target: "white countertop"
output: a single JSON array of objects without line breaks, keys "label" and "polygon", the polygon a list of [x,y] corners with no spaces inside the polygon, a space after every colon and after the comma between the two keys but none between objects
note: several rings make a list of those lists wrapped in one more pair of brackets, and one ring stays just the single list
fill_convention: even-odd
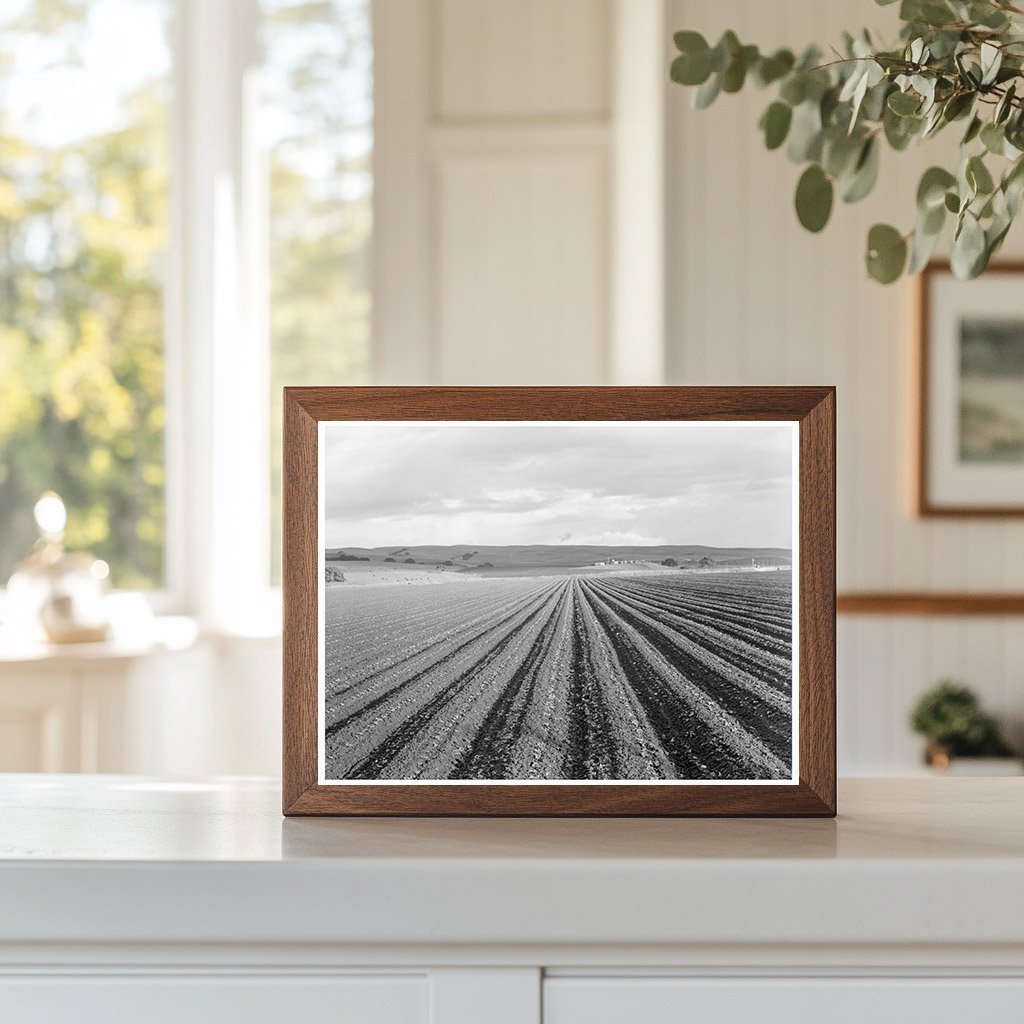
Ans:
[{"label": "white countertop", "polygon": [[896,943],[1024,946],[1024,779],[961,778],[842,781],[837,820],[548,819],[282,819],[278,785],[244,778],[183,783],[123,776],[0,776],[0,942],[315,942],[428,946],[493,944]]}]

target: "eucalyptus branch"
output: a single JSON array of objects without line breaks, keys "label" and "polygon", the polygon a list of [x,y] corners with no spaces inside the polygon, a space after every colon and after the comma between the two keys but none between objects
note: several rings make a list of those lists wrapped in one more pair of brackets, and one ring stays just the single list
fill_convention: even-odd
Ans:
[{"label": "eucalyptus branch", "polygon": [[[901,0],[899,44],[890,49],[878,49],[865,32],[860,39],[847,34],[842,48],[831,47],[836,59],[824,62],[815,46],[798,57],[787,49],[766,55],[728,30],[713,47],[699,33],[683,31],[674,36],[679,53],[672,65],[671,77],[680,84],[697,87],[696,106],[706,108],[722,93],[739,92],[749,81],[777,92],[758,122],[768,150],[784,147],[790,160],[804,166],[795,194],[796,216],[809,231],[821,231],[830,219],[837,194],[846,203],[858,202],[872,191],[879,175],[879,151],[884,143],[899,152],[958,121],[964,124],[960,161],[956,168],[930,167],[917,188],[915,225],[907,232],[879,223],[869,231],[866,258],[867,273],[884,284],[923,268],[932,257],[949,219],[954,223],[952,266],[961,278],[981,274],[1021,208],[1024,191],[1024,25],[1024,10],[1008,0]],[[875,0],[885,7],[895,0]]]}]

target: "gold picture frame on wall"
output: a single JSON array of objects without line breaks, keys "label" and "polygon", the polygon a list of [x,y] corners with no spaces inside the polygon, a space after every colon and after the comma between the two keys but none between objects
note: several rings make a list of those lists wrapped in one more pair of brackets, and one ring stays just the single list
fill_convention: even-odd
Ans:
[{"label": "gold picture frame on wall", "polygon": [[917,424],[914,510],[919,517],[1024,517],[1024,301],[1024,262],[992,263],[982,277],[967,282],[955,278],[947,262],[933,262],[921,273],[918,286],[917,391]]}]

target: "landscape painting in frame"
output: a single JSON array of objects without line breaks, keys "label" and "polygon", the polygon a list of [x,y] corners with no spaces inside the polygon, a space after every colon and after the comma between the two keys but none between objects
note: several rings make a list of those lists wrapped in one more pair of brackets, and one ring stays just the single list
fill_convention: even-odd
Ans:
[{"label": "landscape painting in frame", "polygon": [[925,515],[1024,515],[1024,312],[1020,298],[1024,284],[1024,265],[995,263],[980,278],[960,282],[943,263],[929,266],[922,279],[919,487],[919,511]]},{"label": "landscape painting in frame", "polygon": [[319,423],[319,783],[527,783],[797,784],[797,532],[798,424],[791,422],[653,422],[352,421]]}]

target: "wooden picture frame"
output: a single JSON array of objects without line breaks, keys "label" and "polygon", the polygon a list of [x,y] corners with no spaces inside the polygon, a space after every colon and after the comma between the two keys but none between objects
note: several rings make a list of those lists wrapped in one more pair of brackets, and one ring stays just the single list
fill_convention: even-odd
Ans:
[{"label": "wooden picture frame", "polygon": [[[965,282],[956,280],[947,261],[933,261],[920,273],[917,284],[917,334],[915,350],[916,406],[912,503],[915,514],[923,518],[1008,518],[1024,516],[1024,461],[1008,464],[985,463],[984,456],[957,466],[955,428],[959,430],[961,458],[969,425],[964,426],[963,394],[959,392],[960,416],[953,407],[959,397],[953,379],[955,373],[961,389],[965,386],[962,366],[956,368],[949,319],[951,314],[961,315],[960,346],[964,344],[963,330],[970,317],[996,320],[1011,313],[1024,338],[1024,313],[1018,313],[1019,299],[1008,286],[1007,277],[1018,277],[1013,286],[1019,291],[1024,282],[1024,261],[1001,261],[991,263],[981,278]],[[1014,492],[1020,496],[993,495],[993,489],[1005,491],[1005,485],[992,476],[1018,481]],[[1003,310],[993,303],[999,290],[1006,289]]]},{"label": "wooden picture frame", "polygon": [[[283,720],[283,810],[286,815],[425,816],[835,816],[835,393],[832,387],[645,387],[454,388],[442,387],[305,387],[284,389],[283,599],[284,603]],[[792,776],[739,781],[674,778],[665,781],[562,778],[535,780],[415,781],[326,778],[321,760],[321,739],[327,728],[320,720],[320,613],[327,545],[320,537],[323,493],[320,437],[352,438],[351,427],[381,424],[450,425],[523,425],[538,429],[576,424],[583,431],[599,425],[611,431],[647,424],[681,431],[739,425],[737,437],[760,426],[766,434],[785,422],[793,424],[792,498],[795,572],[776,564],[777,580],[793,577],[792,622],[798,633],[793,649],[798,697],[790,712],[793,716]],[[750,568],[735,568],[744,579],[771,566],[754,559]],[[637,573],[615,571],[611,586],[634,579]],[[336,587],[348,601],[354,591]],[[665,576],[666,587],[683,576]],[[708,577],[701,585],[719,585]]]}]

